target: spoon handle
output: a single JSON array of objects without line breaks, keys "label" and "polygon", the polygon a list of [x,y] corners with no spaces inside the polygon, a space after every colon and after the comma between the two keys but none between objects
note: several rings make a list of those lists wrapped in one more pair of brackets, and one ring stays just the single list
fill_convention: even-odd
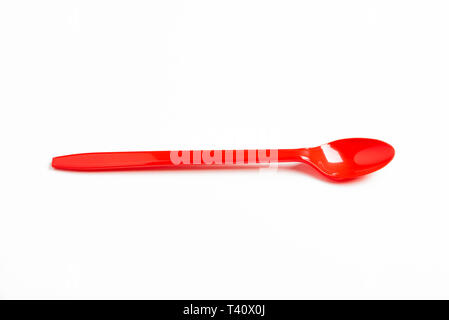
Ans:
[{"label": "spoon handle", "polygon": [[57,157],[53,158],[52,165],[56,169],[84,171],[125,170],[132,169],[147,169],[161,167],[197,166],[202,165],[224,165],[247,164],[289,162],[296,162],[301,161],[300,156],[301,152],[306,149],[260,149],[258,150],[207,150],[185,151],[151,151],[129,152],[113,152],[91,153],[75,154]]}]

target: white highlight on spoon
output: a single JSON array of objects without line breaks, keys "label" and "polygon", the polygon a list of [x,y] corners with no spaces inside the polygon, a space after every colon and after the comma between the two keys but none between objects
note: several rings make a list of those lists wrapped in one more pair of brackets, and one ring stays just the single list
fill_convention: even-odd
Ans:
[{"label": "white highlight on spoon", "polygon": [[329,163],[339,163],[343,162],[343,161],[339,153],[328,144],[325,144],[320,146],[325,156]]}]

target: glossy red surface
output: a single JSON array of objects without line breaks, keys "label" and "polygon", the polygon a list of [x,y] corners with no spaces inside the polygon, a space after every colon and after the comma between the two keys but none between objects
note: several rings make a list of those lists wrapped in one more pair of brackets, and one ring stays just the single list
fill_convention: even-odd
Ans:
[{"label": "glossy red surface", "polygon": [[[55,169],[83,171],[95,171],[141,169],[156,169],[160,167],[213,166],[217,167],[221,165],[278,162],[301,162],[309,164],[327,177],[337,180],[350,179],[376,171],[388,164],[393,158],[395,153],[392,146],[380,140],[360,138],[352,138],[334,141],[317,147],[296,149],[278,149],[276,157],[274,153],[262,153],[271,157],[260,156],[257,150],[197,151],[184,151],[186,155],[182,163],[173,162],[173,153],[178,154],[183,152],[159,151],[121,152],[89,153],[68,155],[53,158],[52,165]],[[215,159],[213,164],[206,159]],[[204,154],[210,156],[205,158]]]},{"label": "glossy red surface", "polygon": [[306,149],[307,152],[302,156],[303,161],[310,164],[322,173],[333,179],[339,180],[350,179],[376,171],[380,169],[389,163],[393,159],[395,152],[393,147],[385,142],[373,139],[356,138],[345,139],[334,141],[318,147]]}]

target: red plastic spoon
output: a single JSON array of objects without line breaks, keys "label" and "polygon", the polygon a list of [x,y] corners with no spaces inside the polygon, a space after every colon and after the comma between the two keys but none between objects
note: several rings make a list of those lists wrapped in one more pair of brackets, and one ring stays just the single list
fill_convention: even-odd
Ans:
[{"label": "red plastic spoon", "polygon": [[312,166],[327,177],[337,180],[350,179],[376,171],[388,164],[394,157],[395,152],[392,146],[379,140],[362,138],[351,138],[334,141],[317,147],[296,149],[244,150],[162,151],[118,152],[89,153],[68,155],[53,158],[52,166],[57,169],[83,171],[125,170],[136,169],[154,169],[162,167],[210,166],[211,165],[218,166],[222,165],[285,162],[302,162]]}]

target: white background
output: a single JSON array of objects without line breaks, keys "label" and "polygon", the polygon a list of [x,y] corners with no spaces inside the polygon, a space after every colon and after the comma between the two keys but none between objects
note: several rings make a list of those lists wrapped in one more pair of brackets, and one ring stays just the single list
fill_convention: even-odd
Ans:
[{"label": "white background", "polygon": [[[449,298],[449,242],[447,114],[449,103],[449,3],[445,1],[92,1],[0,1],[0,167],[0,298],[181,298],[188,299],[243,298],[260,299],[342,298]],[[276,169],[86,173],[61,172],[49,168],[52,156],[82,152],[140,150],[307,147],[346,137],[367,137],[385,140],[396,148],[396,158],[384,169],[358,181],[341,184],[331,183],[304,166]]]}]

